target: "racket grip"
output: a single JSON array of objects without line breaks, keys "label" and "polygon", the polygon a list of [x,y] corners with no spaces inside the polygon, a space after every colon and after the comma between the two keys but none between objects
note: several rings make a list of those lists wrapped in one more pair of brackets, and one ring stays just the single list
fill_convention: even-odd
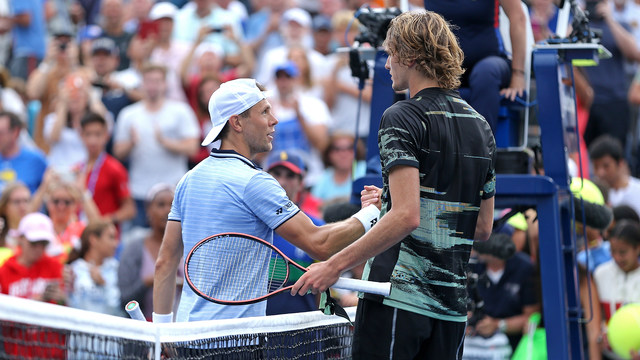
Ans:
[{"label": "racket grip", "polygon": [[141,310],[138,302],[134,300],[131,300],[125,307],[125,309],[131,318],[135,320],[146,321],[146,319],[143,314]]},{"label": "racket grip", "polygon": [[387,282],[386,283],[370,281],[348,278],[343,278],[341,277],[332,287],[346,290],[357,291],[385,296],[389,296],[391,288],[391,283]]}]

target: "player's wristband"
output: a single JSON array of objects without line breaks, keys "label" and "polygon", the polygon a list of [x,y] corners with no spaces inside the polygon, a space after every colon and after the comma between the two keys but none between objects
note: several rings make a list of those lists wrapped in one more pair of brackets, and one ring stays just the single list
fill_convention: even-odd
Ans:
[{"label": "player's wristband", "polygon": [[152,314],[153,323],[169,323],[173,321],[173,312],[172,312],[168,314],[158,314],[154,312]]},{"label": "player's wristband", "polygon": [[373,225],[377,223],[379,217],[380,211],[375,205],[372,204],[364,208],[363,208],[353,215],[352,216],[361,222],[365,230],[365,233],[369,231]]}]

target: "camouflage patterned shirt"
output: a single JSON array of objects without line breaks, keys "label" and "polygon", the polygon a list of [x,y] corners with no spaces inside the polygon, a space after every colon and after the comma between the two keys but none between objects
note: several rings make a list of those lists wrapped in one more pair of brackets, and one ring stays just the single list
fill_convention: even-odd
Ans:
[{"label": "camouflage patterned shirt", "polygon": [[378,137],[384,185],[382,199],[382,217],[393,206],[389,192],[389,173],[394,166],[403,165],[419,168],[420,184],[420,226],[399,243],[367,262],[362,278],[375,281],[391,281],[393,290],[387,298],[365,294],[366,299],[381,300],[386,305],[443,320],[462,322],[466,321],[466,268],[472,246],[481,200],[491,198],[495,193],[495,141],[488,123],[455,92],[437,88],[425,88],[410,99],[398,102],[386,110],[382,117]]}]

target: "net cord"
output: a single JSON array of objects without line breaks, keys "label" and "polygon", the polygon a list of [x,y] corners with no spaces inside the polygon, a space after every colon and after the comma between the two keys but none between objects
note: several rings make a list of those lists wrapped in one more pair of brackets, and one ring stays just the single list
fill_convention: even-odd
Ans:
[{"label": "net cord", "polygon": [[[149,342],[155,344],[155,353],[156,359],[160,359],[162,344],[183,341],[192,341],[229,336],[235,336],[248,333],[247,329],[251,329],[251,334],[280,332],[303,329],[313,327],[343,324],[347,321],[337,316],[327,316],[319,311],[301,313],[248,318],[157,324],[92,312],[0,294],[0,320],[10,321],[58,329],[65,329],[104,336],[109,336]],[[345,309],[351,318],[355,318],[356,307]]]}]

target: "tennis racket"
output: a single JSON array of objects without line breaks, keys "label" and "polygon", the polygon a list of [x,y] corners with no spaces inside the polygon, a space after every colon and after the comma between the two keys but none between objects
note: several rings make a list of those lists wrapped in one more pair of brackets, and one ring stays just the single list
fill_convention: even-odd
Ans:
[{"label": "tennis racket", "polygon": [[[238,233],[223,233],[210,236],[198,242],[191,250],[185,260],[185,279],[192,290],[201,297],[215,303],[227,305],[244,305],[258,302],[285,291],[290,291],[293,285],[286,286],[292,272],[297,270],[306,273],[307,269],[291,260],[272,244],[264,240],[250,235]],[[373,282],[347,278],[341,278],[332,286],[336,288],[388,296],[390,292],[390,283]]]}]

